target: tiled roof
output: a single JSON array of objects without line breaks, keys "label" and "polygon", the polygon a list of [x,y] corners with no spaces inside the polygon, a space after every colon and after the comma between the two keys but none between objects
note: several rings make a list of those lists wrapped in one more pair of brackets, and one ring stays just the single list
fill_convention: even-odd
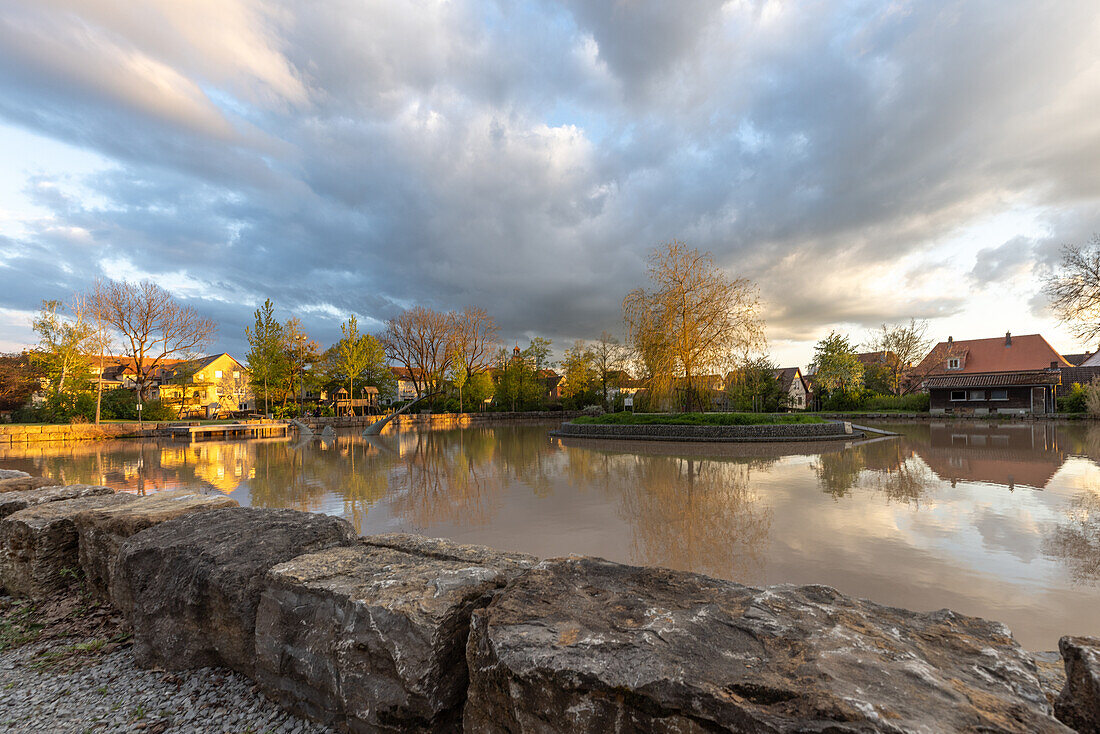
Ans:
[{"label": "tiled roof", "polygon": [[1062,377],[1057,370],[1042,370],[1040,371],[1023,371],[992,373],[970,373],[932,376],[925,380],[925,387],[931,389],[985,387],[1010,387],[1040,385],[1059,385]]},{"label": "tiled roof", "polygon": [[1086,353],[1076,354],[1066,354],[1062,355],[1065,360],[1074,366],[1079,366],[1094,354],[1087,352]]},{"label": "tiled roof", "polygon": [[[1026,335],[1010,335],[982,339],[941,342],[924,358],[916,370],[917,374],[931,375],[1006,372],[1050,369],[1053,362],[1059,367],[1072,367],[1040,334]],[[947,370],[948,358],[960,358],[961,369]]]}]

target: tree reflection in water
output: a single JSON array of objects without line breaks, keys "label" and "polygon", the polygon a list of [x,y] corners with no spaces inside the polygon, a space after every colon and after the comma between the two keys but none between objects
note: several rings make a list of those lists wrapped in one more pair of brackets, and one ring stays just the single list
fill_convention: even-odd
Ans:
[{"label": "tree reflection in water", "polygon": [[703,573],[746,583],[762,582],[772,517],[770,509],[749,486],[753,471],[769,468],[775,459],[727,459],[695,458],[665,455],[627,454],[582,449],[574,446],[568,452],[567,474],[574,486],[596,486],[620,498],[620,515],[631,528],[631,555],[633,563],[662,566]]},{"label": "tree reflection in water", "polygon": [[1075,583],[1094,585],[1100,583],[1100,493],[1094,489],[1086,490],[1072,498],[1066,511],[1067,522],[1056,526],[1051,535],[1044,539],[1042,546],[1044,553],[1061,560]]},{"label": "tree reflection in water", "polygon": [[907,442],[897,437],[854,444],[850,448],[819,454],[814,460],[813,468],[822,490],[837,499],[851,495],[853,489],[862,489],[882,494],[888,501],[917,505],[935,479],[927,464],[916,455]]}]

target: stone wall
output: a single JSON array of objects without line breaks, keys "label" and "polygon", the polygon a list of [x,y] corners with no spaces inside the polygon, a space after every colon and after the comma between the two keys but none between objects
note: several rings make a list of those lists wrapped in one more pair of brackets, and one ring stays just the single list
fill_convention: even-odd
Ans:
[{"label": "stone wall", "polygon": [[[525,412],[495,412],[448,414],[422,414],[416,413],[399,415],[390,424],[398,429],[423,428],[451,428],[504,423],[538,422],[568,419],[580,415],[582,411],[527,411]],[[316,432],[327,426],[338,428],[366,427],[378,420],[381,416],[342,416],[344,417],[307,418],[303,421]]]},{"label": "stone wall", "polygon": [[563,423],[559,429],[550,433],[555,436],[577,438],[626,439],[657,441],[794,441],[845,439],[862,436],[861,432],[853,434],[851,423],[839,421],[832,421],[823,423],[784,423],[755,425],[686,425],[654,424],[631,425]]},{"label": "stone wall", "polygon": [[[8,425],[0,424],[0,448],[30,443],[98,440],[124,438],[142,438],[169,437],[171,426],[192,425],[201,425],[197,422],[123,422],[122,423],[80,424],[28,424]],[[252,423],[277,422],[266,420],[242,421]]]},{"label": "stone wall", "polygon": [[349,732],[658,732],[931,731],[1070,732],[1054,713],[1084,732],[1100,726],[1100,639],[1065,638],[1061,646],[1069,675],[1061,692],[1044,689],[1034,660],[1001,624],[949,612],[917,613],[850,598],[824,586],[751,587],[685,572],[625,565],[585,556],[545,560],[413,535],[394,534],[357,538],[347,521],[313,513],[235,507],[233,501],[180,492],[125,499],[104,488],[19,490],[22,506],[0,521],[0,577],[10,592],[31,596],[81,592],[79,583],[116,605],[132,625],[137,664],[171,670],[212,665],[229,667],[251,677],[265,694],[289,710]]}]

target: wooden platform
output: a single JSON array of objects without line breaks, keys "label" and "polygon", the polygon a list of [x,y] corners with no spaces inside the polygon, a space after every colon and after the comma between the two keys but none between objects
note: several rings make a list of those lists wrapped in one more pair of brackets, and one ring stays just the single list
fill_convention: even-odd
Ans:
[{"label": "wooden platform", "polygon": [[173,438],[186,438],[191,441],[210,438],[251,438],[280,437],[288,435],[289,424],[285,423],[237,423],[233,424],[218,424],[194,426],[172,426],[170,430]]}]

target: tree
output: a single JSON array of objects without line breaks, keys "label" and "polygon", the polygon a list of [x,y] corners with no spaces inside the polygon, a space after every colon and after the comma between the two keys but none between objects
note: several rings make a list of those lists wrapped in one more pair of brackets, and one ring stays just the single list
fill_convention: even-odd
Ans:
[{"label": "tree", "polygon": [[282,352],[288,364],[289,374],[288,390],[284,395],[283,406],[292,396],[299,403],[299,407],[304,409],[304,387],[309,375],[307,371],[321,359],[319,344],[308,337],[302,327],[300,319],[295,317],[288,320],[282,327]]},{"label": "tree", "polygon": [[650,390],[658,394],[671,394],[679,383],[687,394],[686,409],[692,409],[692,396],[698,377],[708,372],[724,373],[737,354],[750,352],[765,345],[764,328],[756,285],[745,278],[731,278],[715,265],[711,256],[674,241],[657,248],[650,258],[649,273],[652,289],[637,288],[624,298],[623,307],[629,342],[640,356],[650,374]]},{"label": "tree", "polygon": [[603,331],[598,339],[592,346],[593,365],[605,410],[610,407],[609,389],[617,386],[620,378],[625,370],[626,362],[626,353],[619,340],[607,331]]},{"label": "tree", "polygon": [[780,412],[788,407],[789,395],[785,394],[776,375],[777,366],[766,355],[753,359],[747,360],[732,373],[727,392],[730,404],[734,410],[752,412]]},{"label": "tree", "polygon": [[913,389],[917,383],[904,379],[914,366],[920,362],[933,346],[932,340],[927,337],[928,322],[911,319],[909,324],[882,325],[881,330],[870,339],[867,346],[870,350],[883,352],[883,364],[886,369],[887,388],[893,395],[902,395]]},{"label": "tree", "polygon": [[1059,269],[1044,281],[1044,290],[1051,302],[1052,309],[1061,322],[1068,325],[1076,337],[1089,343],[1100,337],[1100,234],[1094,234],[1086,247],[1067,245],[1063,250]]},{"label": "tree", "polygon": [[463,411],[463,387],[475,373],[482,372],[491,368],[493,355],[498,344],[499,328],[483,309],[476,307],[467,307],[462,312],[452,316],[453,331],[452,358],[458,368],[452,372],[452,380],[458,389],[459,395],[459,412]]},{"label": "tree", "polygon": [[6,411],[19,409],[28,403],[35,392],[40,389],[42,375],[38,366],[31,358],[29,352],[0,354],[0,410]]},{"label": "tree", "polygon": [[132,281],[98,281],[89,301],[97,316],[121,337],[122,353],[133,362],[139,399],[144,399],[157,371],[167,359],[191,355],[206,349],[212,342],[217,327],[212,320],[199,316],[193,307],[180,304],[166,290],[149,281],[134,283]]},{"label": "tree", "polygon": [[831,394],[854,395],[862,389],[864,369],[856,354],[855,349],[847,336],[833,331],[815,345],[812,367],[816,384],[819,389]]},{"label": "tree", "polygon": [[341,324],[342,339],[334,346],[339,366],[348,381],[349,400],[354,400],[354,381],[367,367],[370,356],[369,350],[368,336],[359,334],[356,316],[351,316],[346,322]]},{"label": "tree", "polygon": [[31,359],[37,363],[48,382],[53,396],[65,394],[66,380],[86,372],[86,362],[84,357],[85,345],[91,333],[91,328],[85,319],[84,308],[76,308],[72,319],[63,315],[66,309],[60,300],[43,300],[41,308],[32,322],[32,328],[39,336],[38,349],[31,354]]},{"label": "tree", "polygon": [[74,307],[81,312],[89,315],[88,323],[89,331],[84,346],[87,358],[95,360],[97,380],[95,418],[95,425],[99,424],[101,420],[103,389],[103,381],[107,358],[113,349],[113,342],[110,331],[110,326],[105,320],[100,312],[89,304],[86,296],[78,296]]},{"label": "tree", "polygon": [[436,392],[454,354],[454,319],[452,315],[420,306],[416,306],[387,321],[384,342],[387,356],[406,368],[418,394],[425,395]]},{"label": "tree", "polygon": [[248,366],[251,388],[254,395],[263,395],[265,415],[270,412],[270,392],[285,385],[289,371],[289,361],[283,349],[284,343],[283,326],[274,318],[274,306],[270,299],[266,299],[262,307],[254,312],[255,323],[253,328],[246,327],[246,335],[250,348],[246,358]]},{"label": "tree", "polygon": [[[536,407],[541,400],[543,392],[536,368],[544,344],[536,344],[532,339],[532,347],[510,357],[504,348],[499,351],[497,357],[498,363],[497,382],[495,388],[495,397],[501,404],[510,405],[512,411]],[[545,353],[540,358],[545,359]]]},{"label": "tree", "polygon": [[573,407],[582,407],[593,396],[597,375],[594,363],[595,359],[593,352],[582,340],[577,340],[572,348],[564,353],[561,366],[564,373],[564,396],[572,401]]}]

